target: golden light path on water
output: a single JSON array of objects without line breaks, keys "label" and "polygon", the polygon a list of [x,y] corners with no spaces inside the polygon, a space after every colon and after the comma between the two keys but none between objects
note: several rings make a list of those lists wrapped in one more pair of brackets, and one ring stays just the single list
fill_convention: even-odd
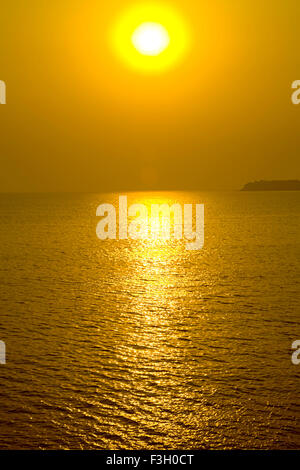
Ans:
[{"label": "golden light path on water", "polygon": [[[131,197],[132,204],[142,204],[147,208],[148,216],[144,221],[149,227],[148,239],[128,242],[128,251],[124,250],[127,261],[128,276],[124,277],[119,290],[129,293],[124,320],[120,322],[119,339],[116,345],[116,354],[126,363],[131,364],[127,379],[123,385],[125,395],[129,385],[131,392],[131,405],[136,411],[135,419],[139,422],[139,426],[151,429],[157,436],[164,434],[169,437],[169,445],[172,445],[172,435],[178,435],[183,421],[186,428],[186,440],[193,436],[192,428],[197,419],[183,403],[191,399],[186,383],[193,372],[191,366],[186,359],[186,353],[182,347],[183,343],[191,341],[189,329],[185,327],[183,301],[186,302],[186,290],[189,283],[182,285],[181,265],[190,258],[185,246],[186,240],[173,240],[174,218],[171,219],[171,240],[162,239],[160,229],[153,234],[150,229],[152,225],[151,208],[153,204],[173,206],[174,200],[158,195],[151,198]],[[179,425],[167,414],[171,403],[174,414],[183,413]],[[149,427],[149,416],[153,416],[153,408],[159,413]],[[140,415],[142,398],[147,416]],[[203,405],[202,415],[211,416],[211,410],[206,410]],[[161,228],[164,224],[164,219],[160,218]],[[168,437],[165,444],[168,445]]]}]

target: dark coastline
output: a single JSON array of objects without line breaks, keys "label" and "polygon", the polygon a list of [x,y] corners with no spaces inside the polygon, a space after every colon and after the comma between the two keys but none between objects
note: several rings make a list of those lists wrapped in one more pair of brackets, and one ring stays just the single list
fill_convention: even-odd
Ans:
[{"label": "dark coastline", "polygon": [[262,180],[258,181],[252,182],[245,184],[241,191],[300,191],[300,180],[280,180],[266,181]]}]

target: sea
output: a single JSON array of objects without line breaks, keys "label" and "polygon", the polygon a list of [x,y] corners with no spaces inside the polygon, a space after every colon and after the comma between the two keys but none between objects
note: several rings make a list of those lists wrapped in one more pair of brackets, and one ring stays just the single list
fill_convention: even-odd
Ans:
[{"label": "sea", "polygon": [[205,244],[201,250],[187,250],[185,240],[152,238],[141,240],[100,240],[96,234],[98,205],[107,203],[117,206],[119,194],[0,194],[0,340],[6,343],[6,364],[0,364],[0,449],[293,449],[300,448],[300,366],[292,363],[292,343],[300,338],[300,192],[287,191],[243,192],[182,192],[128,192],[128,203],[142,203],[149,207],[154,203],[205,204]]}]

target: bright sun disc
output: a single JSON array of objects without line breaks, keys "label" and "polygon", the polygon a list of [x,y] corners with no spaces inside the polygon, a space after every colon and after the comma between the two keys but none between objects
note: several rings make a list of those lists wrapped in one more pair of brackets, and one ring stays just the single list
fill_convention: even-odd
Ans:
[{"label": "bright sun disc", "polygon": [[161,53],[169,46],[170,40],[168,33],[164,27],[158,23],[148,22],[140,25],[134,32],[132,36],[132,41],[135,48],[142,54],[151,56],[155,56]]},{"label": "bright sun disc", "polygon": [[158,73],[178,63],[184,56],[189,45],[190,39],[185,22],[178,11],[169,6],[156,3],[134,5],[120,15],[111,30],[111,43],[117,56],[130,66],[143,72],[148,73]]}]

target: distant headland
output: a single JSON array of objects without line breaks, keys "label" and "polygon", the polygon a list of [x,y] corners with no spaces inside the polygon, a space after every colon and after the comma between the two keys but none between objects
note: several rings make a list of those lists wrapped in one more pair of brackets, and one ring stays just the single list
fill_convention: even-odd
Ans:
[{"label": "distant headland", "polygon": [[268,181],[262,180],[258,181],[252,182],[245,184],[241,191],[296,191],[300,190],[300,180],[278,180]]}]

